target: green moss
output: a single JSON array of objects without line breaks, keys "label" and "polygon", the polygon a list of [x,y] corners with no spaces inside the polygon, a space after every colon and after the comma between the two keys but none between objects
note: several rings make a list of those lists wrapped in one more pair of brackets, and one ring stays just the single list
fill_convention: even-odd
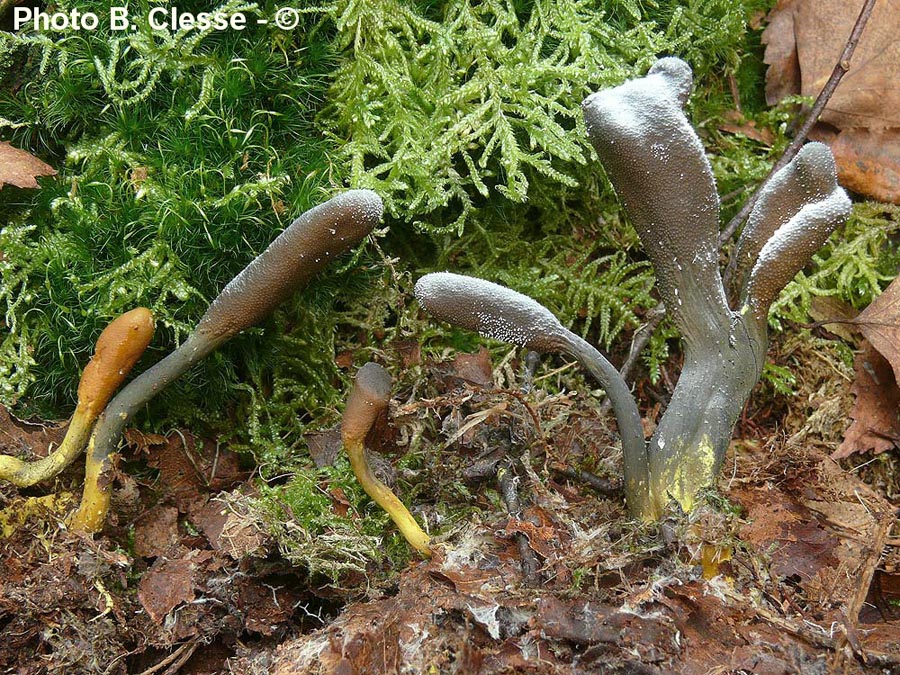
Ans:
[{"label": "green moss", "polygon": [[414,553],[393,525],[386,513],[371,501],[358,484],[346,458],[341,457],[334,466],[317,471],[305,469],[297,470],[287,484],[275,487],[264,487],[255,504],[286,558],[308,570],[312,576],[321,575],[335,582],[352,572],[381,577],[380,569],[401,569]]},{"label": "green moss", "polygon": [[[0,215],[8,224],[0,236],[4,252],[0,300],[10,332],[0,338],[2,401],[11,405],[24,396],[30,410],[56,416],[73,402],[75,382],[103,325],[120,312],[140,304],[152,308],[160,330],[145,364],[167,353],[193,327],[211,298],[298,214],[322,200],[340,174],[328,155],[334,145],[322,137],[315,122],[333,64],[332,37],[309,22],[289,33],[251,22],[246,32],[153,32],[143,23],[132,33],[110,33],[103,25],[95,32],[1,36],[0,42],[29,76],[23,86],[9,70],[0,99],[0,117],[18,125],[6,132],[9,139],[51,160],[60,173],[35,193],[7,190],[0,193]],[[252,334],[196,369],[156,406],[172,424],[216,415],[246,379],[239,357],[260,344]],[[221,6],[226,11],[245,10],[251,18],[274,12],[275,4],[250,5],[233,1]],[[108,2],[77,3],[80,10],[108,16]],[[294,330],[293,340],[312,342],[322,336],[306,326]],[[316,369],[323,359],[316,350],[304,370]],[[131,7],[131,16],[145,16],[149,6]],[[256,369],[273,374],[271,360]]]},{"label": "green moss", "polygon": [[349,165],[353,184],[379,190],[394,216],[429,233],[462,233],[467,223],[490,209],[495,196],[516,203],[531,202],[536,191],[579,187],[579,170],[593,156],[583,130],[579,103],[592,91],[645,71],[660,54],[680,55],[693,65],[700,80],[716,69],[734,70],[740,63],[748,13],[762,6],[763,2],[658,2],[644,6],[634,2],[595,3],[582,0],[536,0],[526,3],[462,0],[435,4],[380,0],[365,3],[341,0],[328,8],[344,58],[332,86],[325,119],[336,136],[349,139],[341,151]]},{"label": "green moss", "polygon": [[[193,326],[209,299],[297,214],[314,203],[347,172],[352,184],[373,186],[385,197],[395,221],[387,246],[412,264],[470,269],[532,293],[585,335],[595,336],[607,346],[649,306],[650,270],[631,250],[634,234],[617,219],[612,196],[600,183],[581,127],[579,103],[588,92],[644,70],[659,53],[678,53],[693,63],[704,86],[740,65],[746,17],[759,3],[590,3],[578,1],[405,3],[383,0],[309,10],[301,27],[288,33],[253,22],[246,31],[161,33],[140,22],[134,33],[89,32],[2,36],[2,52],[27,74],[5,73],[0,107],[7,138],[57,162],[61,174],[36,194],[0,193],[0,214],[9,224],[0,241],[7,251],[0,290],[10,334],[2,337],[0,386],[5,404],[22,400],[39,413],[58,415],[72,404],[75,380],[101,327],[118,312],[141,303],[154,309],[162,329],[146,362],[163,356]],[[340,380],[328,359],[335,296],[349,290],[332,285],[319,313],[284,313],[265,334],[244,336],[188,376],[153,407],[159,420],[195,423],[215,417],[237,398],[251,425],[249,445],[267,462],[297,442],[297,418],[334,405]],[[252,16],[272,14],[274,3],[249,4],[231,0],[222,9],[242,9]],[[107,15],[109,2],[78,3],[81,10]],[[350,297],[364,303],[373,296],[350,289]],[[198,1],[185,9],[213,9]],[[144,3],[131,16],[147,15]]]}]

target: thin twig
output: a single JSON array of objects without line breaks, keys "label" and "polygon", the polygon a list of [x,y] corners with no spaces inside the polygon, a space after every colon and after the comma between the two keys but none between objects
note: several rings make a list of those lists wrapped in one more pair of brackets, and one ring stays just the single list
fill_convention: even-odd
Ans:
[{"label": "thin twig", "polygon": [[[512,460],[507,460],[498,465],[497,478],[502,498],[511,517],[519,519],[521,515],[521,510],[518,495],[518,479],[515,475]],[[540,564],[530,546],[527,536],[521,532],[516,532],[515,538],[520,554],[525,585],[529,587],[536,587],[540,581],[539,573]]]},{"label": "thin twig", "polygon": [[647,313],[647,321],[634,334],[628,357],[627,357],[620,370],[623,377],[627,380],[630,376],[643,350],[651,338],[657,327],[666,315],[666,309],[664,303],[659,303]]},{"label": "thin twig", "polygon": [[200,644],[198,640],[192,640],[192,641],[184,643],[178,647],[175,651],[153,666],[141,672],[139,675],[152,675],[165,668],[169,667],[166,672],[178,672],[170,670],[173,667],[180,668],[194,652]]},{"label": "thin twig", "polygon": [[[619,372],[626,381],[630,380],[631,374],[641,354],[651,338],[659,324],[667,314],[664,303],[660,303],[647,312],[646,322],[635,331],[628,356],[621,367]],[[612,406],[608,397],[601,405],[601,410],[608,411]]]},{"label": "thin twig", "polygon": [[604,478],[586,470],[574,468],[558,462],[555,462],[550,465],[551,470],[560,475],[571,480],[579,481],[583,482],[607,499],[617,499],[621,498],[623,490],[623,486],[621,481],[615,481]]},{"label": "thin twig", "polygon": [[747,218],[760,195],[775,173],[788,164],[802,148],[807,136],[817,121],[844,75],[849,71],[851,59],[873,10],[876,0],[866,0],[863,6],[842,52],[828,80],[822,89],[809,113],[788,147],[741,209],[730,221],[719,237],[720,245],[730,239]]}]

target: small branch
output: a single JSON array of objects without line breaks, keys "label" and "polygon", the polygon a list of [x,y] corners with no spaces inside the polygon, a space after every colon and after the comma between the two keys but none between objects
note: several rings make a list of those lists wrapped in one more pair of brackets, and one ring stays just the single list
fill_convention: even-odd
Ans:
[{"label": "small branch", "polygon": [[791,143],[738,213],[730,221],[719,237],[720,245],[729,240],[748,217],[760,195],[774,174],[789,163],[797,154],[806,140],[807,136],[817,121],[844,75],[849,71],[851,59],[873,10],[876,0],[866,0],[842,52],[828,80],[817,97],[812,108]]},{"label": "small branch", "polygon": [[[619,372],[626,382],[630,382],[632,373],[642,352],[649,342],[658,326],[666,315],[666,309],[664,303],[660,303],[647,312],[646,322],[635,331],[628,356],[622,365]],[[604,413],[610,410],[612,403],[608,397],[601,405],[601,409]]]},{"label": "small branch", "polygon": [[193,654],[200,645],[199,639],[184,643],[180,646],[171,654],[158,663],[143,671],[138,675],[152,675],[167,667],[166,674],[174,675],[187,661]]},{"label": "small branch", "polygon": [[623,378],[628,380],[643,350],[649,342],[656,329],[666,315],[666,309],[664,303],[660,303],[648,312],[646,323],[637,330],[634,335],[628,356],[622,366],[620,372]]},{"label": "small branch", "polygon": [[[501,496],[511,517],[518,519],[520,515],[521,509],[518,497],[518,480],[514,473],[512,460],[507,460],[498,465],[497,478]],[[521,532],[514,534],[522,562],[522,567],[525,585],[532,588],[538,586],[540,581],[539,573],[540,564],[534,552],[531,548],[527,536]]]},{"label": "small branch", "polygon": [[585,470],[570,467],[561,463],[554,462],[550,467],[552,471],[570,480],[581,481],[585,483],[595,491],[607,499],[620,499],[623,487],[620,481],[615,481],[607,479]]}]

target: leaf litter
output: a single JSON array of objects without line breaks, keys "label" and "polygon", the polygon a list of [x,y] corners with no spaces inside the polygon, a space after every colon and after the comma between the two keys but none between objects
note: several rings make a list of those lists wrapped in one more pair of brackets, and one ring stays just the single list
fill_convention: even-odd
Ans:
[{"label": "leaf litter", "polygon": [[15,147],[4,141],[0,141],[0,190],[5,184],[26,189],[35,189],[40,187],[36,178],[56,175],[56,170],[44,162],[25,151]]},{"label": "leaf litter", "polygon": [[[182,431],[163,436],[129,432],[126,459],[149,469],[120,475],[115,498],[132,500],[96,543],[67,534],[52,513],[28,521],[3,542],[5,560],[16,561],[0,572],[0,618],[17,633],[0,655],[0,665],[26,672],[140,672],[171,658],[183,672],[300,673],[418,673],[584,672],[707,673],[712,664],[731,672],[813,672],[840,667],[851,673],[874,673],[897,662],[891,621],[861,612],[877,580],[888,597],[896,576],[880,553],[890,543],[893,506],[827,457],[844,431],[829,422],[803,432],[791,421],[784,438],[768,433],[768,443],[733,442],[718,496],[696,515],[649,526],[628,522],[619,496],[607,500],[557,467],[576,467],[604,477],[621,473],[618,444],[595,398],[558,363],[544,364],[560,393],[545,392],[546,378],[527,395],[514,386],[521,364],[514,356],[495,369],[480,353],[476,358],[424,363],[416,375],[429,384],[393,409],[391,451],[434,454],[418,477],[417,500],[427,514],[443,501],[467,514],[446,528],[431,562],[414,562],[386,577],[347,575],[332,585],[287,564],[251,504],[256,490],[225,447]],[[798,386],[823,397],[848,396],[846,374],[819,343],[778,344],[778,357],[817,365],[798,373]],[[512,514],[498,504],[495,471],[510,459],[522,507]],[[539,585],[530,585],[518,543],[522,535],[538,563]],[[509,389],[479,384],[464,374],[473,362]],[[453,478],[482,463],[460,491]],[[319,485],[340,505],[342,489],[326,482]],[[53,667],[33,667],[38,654],[53,655]],[[34,430],[31,450],[40,454],[43,434]],[[74,468],[61,483],[78,485]],[[61,626],[56,635],[43,630],[48,623]]]},{"label": "leaf litter", "polygon": [[[900,16],[891,0],[876,3],[847,72],[831,98],[810,138],[829,143],[835,156],[841,185],[879,201],[900,203],[900,92],[896,87],[897,65],[900,60],[900,43],[896,38],[900,30]],[[762,39],[766,47],[764,60],[769,66],[766,76],[766,100],[772,106],[791,94],[816,98],[831,73],[862,5],[862,1],[848,2],[841,0],[780,0],[770,14]]]}]

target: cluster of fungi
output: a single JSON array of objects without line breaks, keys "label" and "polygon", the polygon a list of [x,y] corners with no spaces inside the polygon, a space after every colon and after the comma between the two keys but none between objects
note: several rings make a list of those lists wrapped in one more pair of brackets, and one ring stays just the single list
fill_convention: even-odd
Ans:
[{"label": "cluster of fungi", "polygon": [[[488,281],[445,272],[423,275],[414,290],[421,307],[436,319],[538,352],[562,353],[571,356],[601,384],[612,406],[622,443],[626,501],[632,517],[657,520],[674,505],[689,513],[700,491],[712,485],[722,465],[735,422],[761,374],[767,347],[767,314],[774,299],[849,214],[850,201],[837,183],[834,160],[827,146],[811,142],[769,182],[760,195],[734,249],[723,278],[719,265],[719,199],[703,145],[682,111],[693,83],[689,66],[676,58],[659,59],[646,76],[591,95],[582,103],[587,131],[603,166],[654,267],[659,294],[684,340],[684,366],[670,403],[651,438],[645,441],[638,407],[623,376],[597,349],[564,327],[550,311],[531,298]],[[148,310],[139,308],[113,321],[99,339],[95,356],[83,373],[77,406],[64,442],[50,457],[31,463],[0,455],[0,477],[23,487],[55,476],[87,447],[86,480],[81,505],[70,518],[71,527],[88,533],[101,530],[108,510],[112,467],[123,428],[154,395],[235,334],[259,322],[336,257],[358,245],[381,220],[382,200],[370,190],[350,190],[303,214],[223,289],[189,337],[173,352],[140,375],[109,400],[152,338],[153,322]],[[430,540],[397,496],[373,474],[365,455],[365,438],[377,416],[386,409],[391,396],[391,377],[382,366],[369,362],[358,371],[345,411],[341,435],[353,469],[366,493],[389,514],[405,538],[421,555],[430,556]]]}]

